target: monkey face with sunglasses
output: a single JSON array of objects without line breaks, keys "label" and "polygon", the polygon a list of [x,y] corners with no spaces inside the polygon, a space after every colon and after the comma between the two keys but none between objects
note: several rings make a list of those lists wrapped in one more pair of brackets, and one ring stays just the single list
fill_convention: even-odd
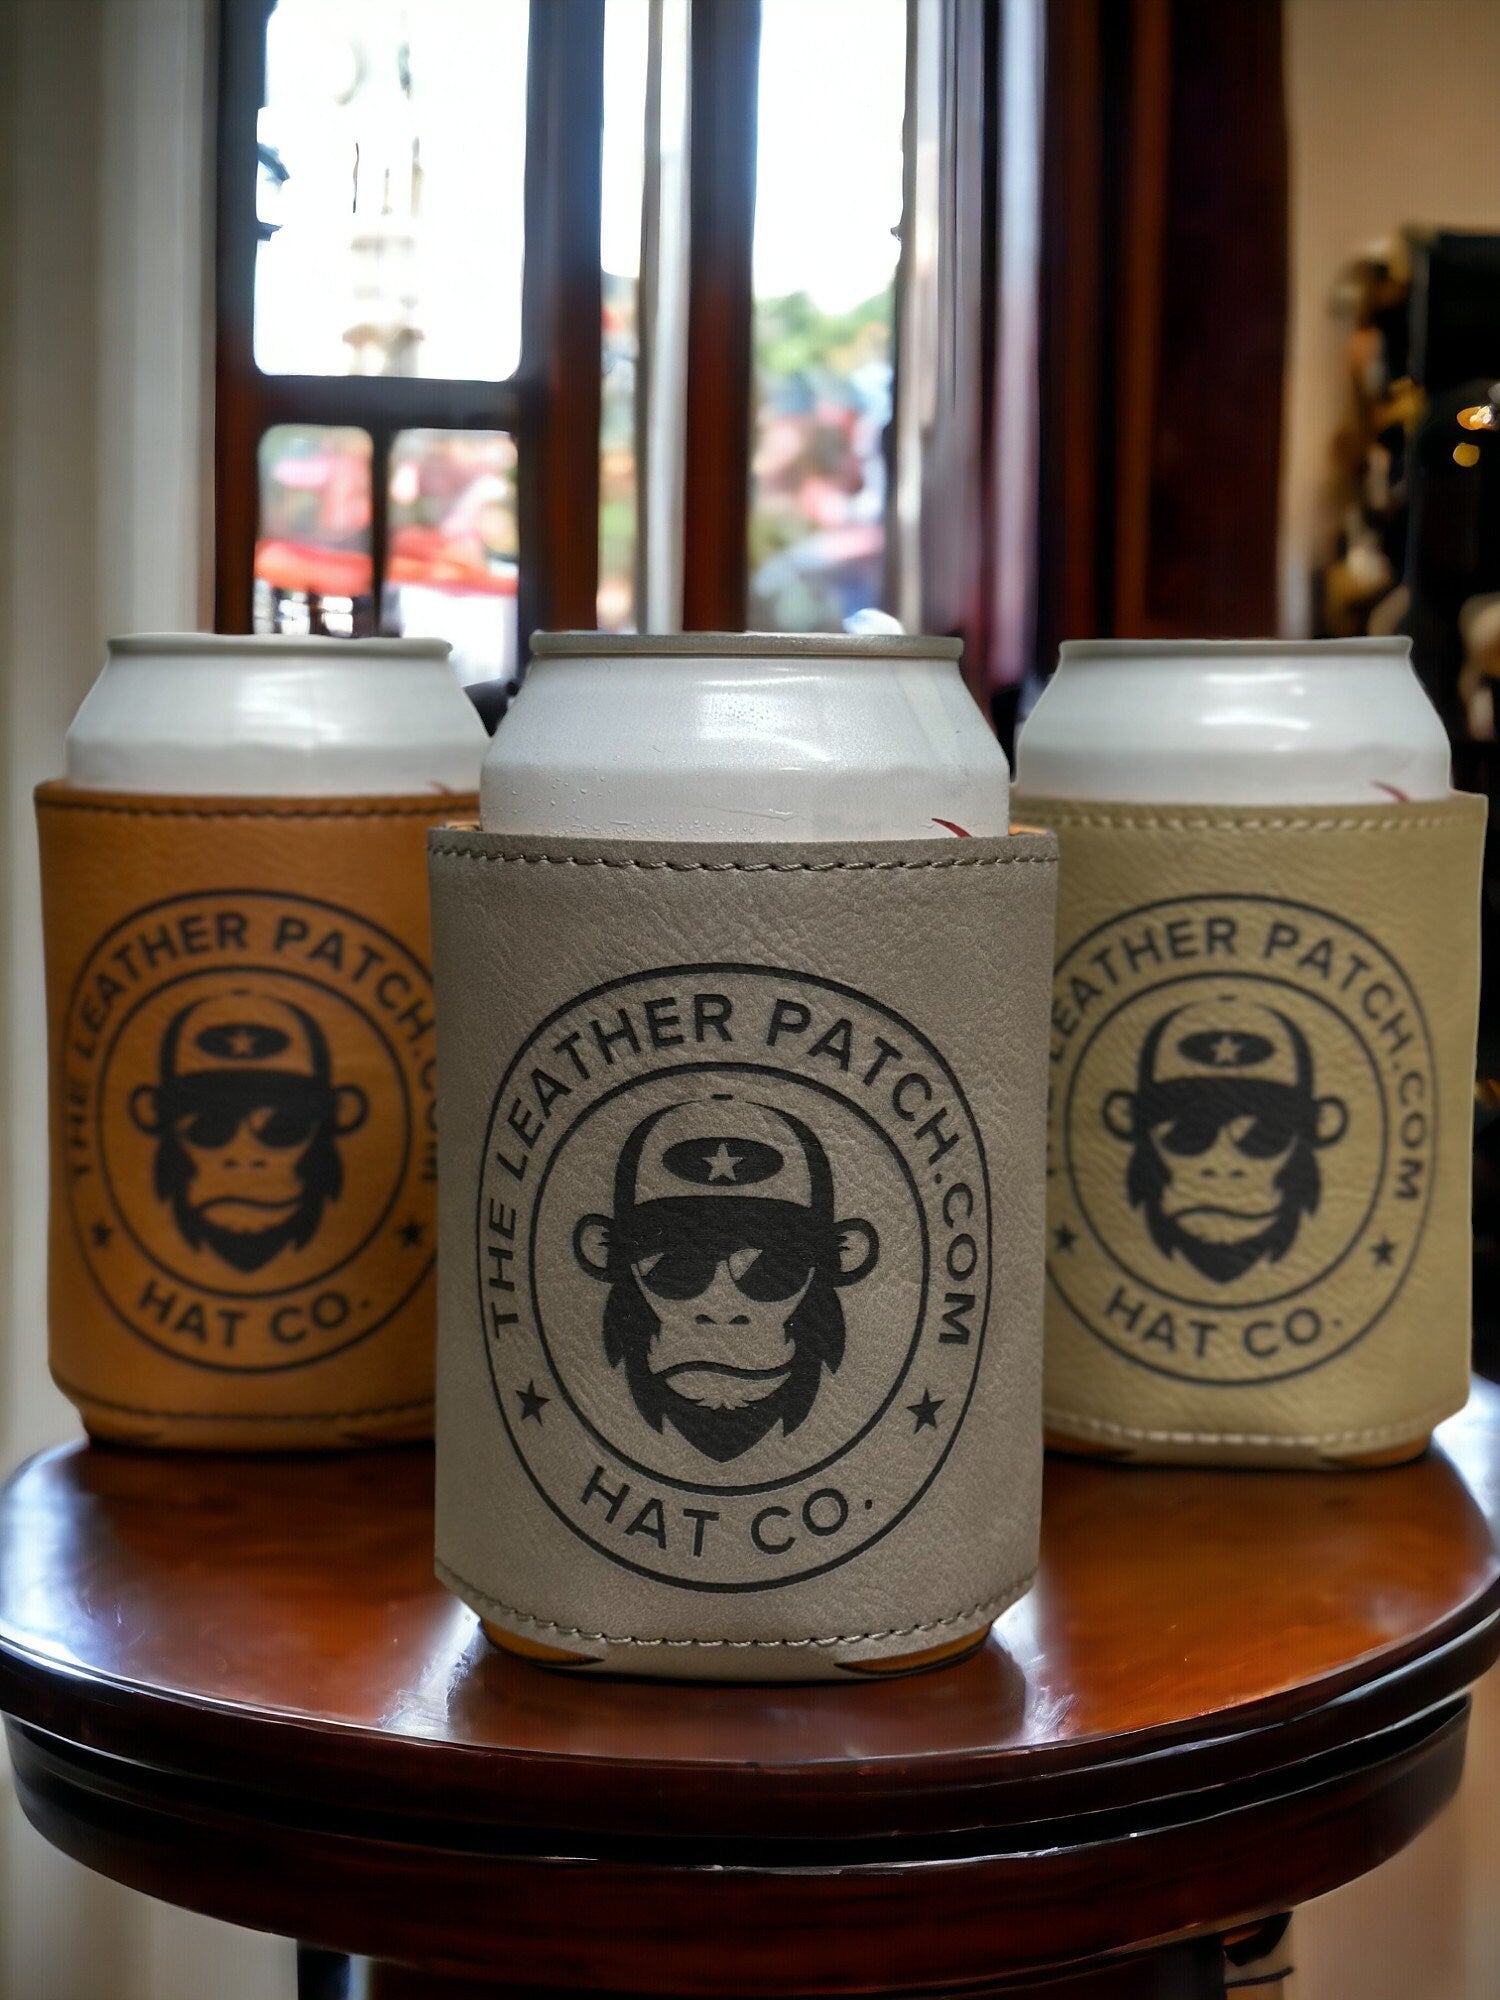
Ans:
[{"label": "monkey face with sunglasses", "polygon": [[137,1128],[157,1140],[152,1184],[190,1249],[207,1248],[234,1270],[247,1275],[260,1270],[287,1247],[302,1248],[312,1239],[326,1206],[343,1192],[343,1168],[338,1142],[365,1122],[369,1102],[358,1085],[333,1086],[326,1037],[310,1014],[268,995],[244,991],[189,1006],[174,1018],[163,1037],[160,1082],[135,1089],[130,1111]]},{"label": "monkey face with sunglasses", "polygon": [[1126,1185],[1131,1206],[1142,1210],[1152,1241],[1166,1257],[1181,1259],[1216,1286],[1236,1281],[1262,1261],[1275,1265],[1292,1249],[1304,1218],[1317,1212],[1323,1187],[1318,1153],[1342,1139],[1350,1119],[1343,1099],[1316,1093],[1312,1050],[1303,1031],[1282,1012],[1231,991],[1214,1000],[1172,1010],[1153,1025],[1141,1047],[1135,1091],[1113,1090],[1102,1105],[1105,1129],[1130,1146]]},{"label": "monkey face with sunglasses", "polygon": [[624,1372],[638,1411],[657,1432],[668,1422],[693,1447],[720,1463],[738,1457],[780,1425],[788,1435],[806,1420],[826,1369],[835,1372],[843,1360],[847,1328],[838,1292],[869,1274],[878,1258],[874,1226],[859,1218],[836,1220],[827,1154],[809,1127],[785,1114],[726,1096],[656,1112],[630,1134],[617,1166],[615,1215],[585,1214],[574,1229],[573,1250],[584,1271],[609,1285],[603,1324],[605,1357]]}]

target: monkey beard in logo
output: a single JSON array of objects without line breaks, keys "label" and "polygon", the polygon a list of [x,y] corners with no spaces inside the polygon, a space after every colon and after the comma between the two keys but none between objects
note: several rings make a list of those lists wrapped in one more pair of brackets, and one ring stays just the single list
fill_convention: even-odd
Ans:
[{"label": "monkey beard in logo", "polygon": [[[178,1230],[191,1249],[206,1247],[245,1276],[260,1270],[286,1247],[304,1248],[315,1233],[327,1203],[338,1198],[343,1186],[343,1168],[336,1141],[337,1108],[334,1093],[325,1084],[299,1076],[220,1071],[170,1080],[161,1087],[161,1119],[153,1179],[156,1195],[170,1205]],[[263,1132],[263,1143],[301,1149],[295,1171],[302,1195],[293,1213],[257,1230],[231,1229],[218,1223],[193,1201],[194,1163],[178,1135],[184,1121],[199,1148],[228,1146],[243,1120],[259,1110],[273,1114]]]},{"label": "monkey beard in logo", "polygon": [[[622,1365],[638,1411],[658,1433],[667,1420],[696,1450],[721,1463],[740,1456],[781,1424],[787,1436],[802,1424],[817,1398],[823,1369],[837,1370],[845,1348],[845,1320],[834,1282],[840,1270],[837,1239],[832,1228],[820,1228],[805,1207],[772,1199],[684,1196],[656,1200],[633,1209],[613,1242],[603,1326],[605,1353],[612,1366]],[[757,1292],[748,1292],[756,1267],[746,1274],[748,1297],[789,1299],[783,1334],[795,1351],[788,1371],[768,1395],[733,1407],[715,1407],[685,1398],[650,1363],[661,1322],[631,1266],[659,1253],[676,1261],[691,1281],[696,1271],[703,1283],[685,1291],[674,1285],[670,1297],[687,1298],[706,1288],[719,1264],[744,1247],[759,1247],[766,1265]]]},{"label": "monkey beard in logo", "polygon": [[[1153,1243],[1168,1257],[1178,1254],[1212,1283],[1226,1284],[1244,1275],[1262,1259],[1275,1264],[1292,1248],[1304,1216],[1316,1213],[1321,1195],[1321,1174],[1315,1154],[1317,1106],[1311,1093],[1286,1084],[1246,1079],[1185,1078],[1145,1086],[1136,1101],[1134,1142],[1127,1173],[1127,1191],[1132,1207],[1142,1208]],[[1163,1209],[1163,1198],[1174,1176],[1161,1151],[1189,1158],[1207,1151],[1227,1123],[1249,1116],[1256,1122],[1238,1143],[1248,1158],[1266,1160],[1293,1149],[1273,1181],[1279,1203],[1274,1219],[1256,1236],[1237,1242],[1212,1242],[1195,1234]]]}]

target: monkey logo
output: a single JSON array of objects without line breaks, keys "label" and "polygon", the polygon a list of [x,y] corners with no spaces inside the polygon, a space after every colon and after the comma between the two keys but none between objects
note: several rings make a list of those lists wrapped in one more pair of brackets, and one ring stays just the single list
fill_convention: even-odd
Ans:
[{"label": "monkey logo", "polygon": [[838,1291],[867,1277],[878,1261],[878,1236],[869,1221],[836,1218],[831,1169],[822,1143],[800,1119],[728,1092],[651,1112],[629,1135],[616,1169],[614,1215],[584,1214],[574,1233],[574,1250],[583,1269],[610,1286],[602,1330],[609,1364],[624,1368],[638,1411],[657,1432],[667,1420],[697,1449],[720,1463],[737,1458],[779,1423],[789,1437],[813,1407],[824,1370],[837,1371],[845,1355],[846,1325]]},{"label": "monkey logo", "polygon": [[1103,1122],[1114,1137],[1130,1144],[1126,1184],[1131,1205],[1143,1212],[1152,1240],[1168,1259],[1179,1256],[1215,1285],[1241,1277],[1262,1259],[1278,1263],[1293,1245],[1302,1219],[1318,1209],[1321,1187],[1318,1150],[1338,1143],[1348,1127],[1348,1109],[1340,1097],[1315,1095],[1311,1049],[1303,1031],[1279,1009],[1223,992],[1209,1000],[1171,1009],[1151,1026],[1142,1045],[1135,1089],[1110,1091],[1103,1104]]},{"label": "monkey logo", "polygon": [[473,1343],[446,1347],[442,1397],[492,1391],[489,1472],[520,1512],[537,1500],[608,1561],[684,1590],[774,1590],[848,1561],[903,1521],[941,1479],[973,1396],[990,1323],[993,1256],[989,1164],[962,1082],[921,1026],[861,992],[797,971],[711,963],[632,973],[581,995],[529,1030],[496,1084],[478,1165]]},{"label": "monkey logo", "polygon": [[391,933],[343,907],[272,891],[191,892],[141,909],[100,938],[78,978],[60,1040],[57,1142],[76,1249],[116,1325],[178,1363],[233,1373],[283,1372],[322,1361],[420,1308],[434,1266],[434,1010],[427,971]]},{"label": "monkey logo", "polygon": [[1176,898],[1126,911],[1074,941],[1055,967],[1048,1198],[1049,1339],[1055,1360],[1082,1333],[1150,1372],[1205,1385],[1279,1381],[1331,1363],[1377,1325],[1401,1289],[1427,1224],[1439,1113],[1436,1064],[1420,1001],[1400,964],[1375,936],[1324,909],[1254,894]]},{"label": "monkey logo", "polygon": [[159,1081],[136,1087],[129,1104],[136,1127],[156,1141],[153,1182],[158,1197],[169,1205],[183,1239],[193,1249],[205,1245],[238,1273],[256,1273],[289,1246],[307,1246],[329,1202],[338,1200],[345,1180],[338,1143],[363,1125],[370,1109],[366,1092],[356,1084],[334,1085],[325,1033],[306,1010],[251,987],[236,987],[188,1004],[172,1017],[162,1039]]}]

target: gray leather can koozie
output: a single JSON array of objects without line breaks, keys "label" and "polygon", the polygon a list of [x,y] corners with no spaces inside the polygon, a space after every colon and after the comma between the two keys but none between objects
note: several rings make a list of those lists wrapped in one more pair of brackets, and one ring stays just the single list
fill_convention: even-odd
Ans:
[{"label": "gray leather can koozie", "polygon": [[1030,1585],[1038,1539],[1047,1035],[1056,863],[1052,836],[794,846],[535,840],[446,828],[430,840],[439,1036],[439,1327],[437,1557],[442,1580],[520,1651],[631,1674],[718,1679],[809,1679],[915,1663],[976,1636]]}]

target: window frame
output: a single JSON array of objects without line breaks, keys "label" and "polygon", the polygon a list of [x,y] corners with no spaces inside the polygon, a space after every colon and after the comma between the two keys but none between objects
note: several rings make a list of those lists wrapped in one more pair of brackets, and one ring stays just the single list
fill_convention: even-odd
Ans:
[{"label": "window frame", "polygon": [[219,0],[214,477],[214,624],[220,633],[252,630],[254,559],[259,513],[258,443],[269,427],[287,423],[360,427],[371,436],[373,592],[379,631],[385,570],[390,452],[396,432],[409,429],[506,431],[516,441],[519,554],[518,617],[521,642],[536,627],[593,627],[597,595],[602,303],[599,243],[604,0],[530,0],[520,363],[503,382],[393,376],[269,375],[257,368],[254,352],[254,296],[257,243],[257,114],[265,95],[265,35],[276,0]]}]

